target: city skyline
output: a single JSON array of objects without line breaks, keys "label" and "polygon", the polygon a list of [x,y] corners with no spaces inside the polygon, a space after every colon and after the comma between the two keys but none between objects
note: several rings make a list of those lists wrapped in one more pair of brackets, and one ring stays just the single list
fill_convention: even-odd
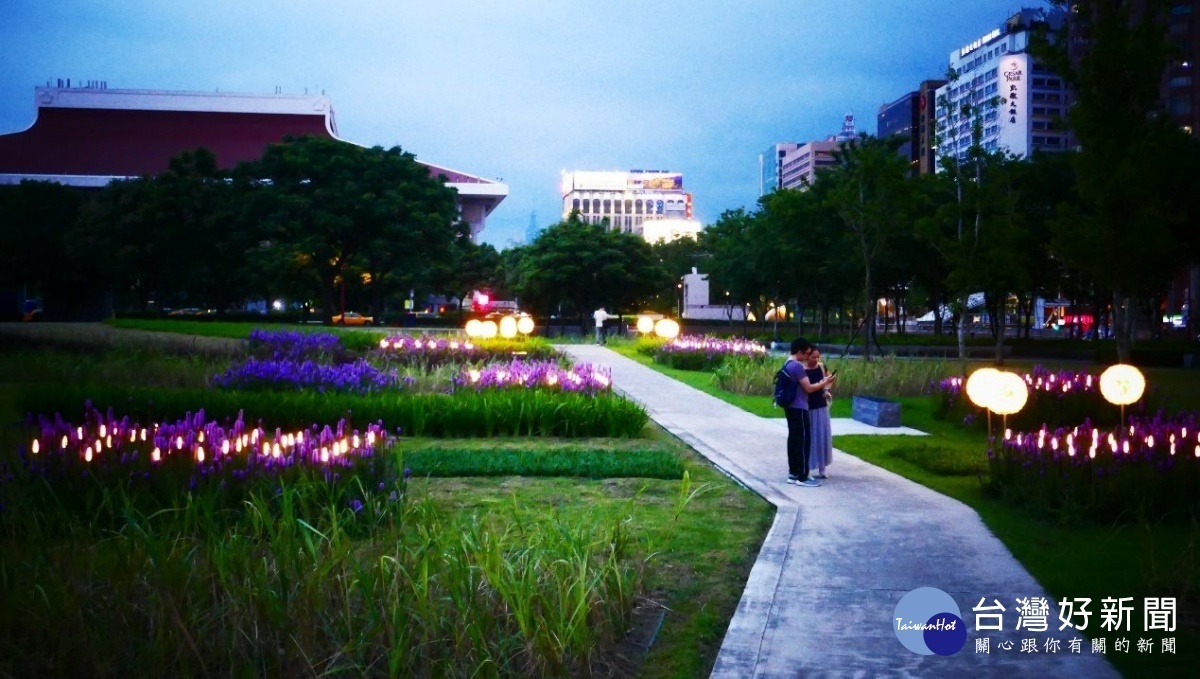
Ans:
[{"label": "city skyline", "polygon": [[59,79],[106,81],[110,88],[298,94],[323,92],[332,99],[340,137],[360,144],[403,147],[421,160],[506,182],[510,195],[489,219],[481,239],[500,247],[522,241],[535,211],[541,228],[558,220],[560,171],[667,168],[684,174],[684,189],[695,196],[695,216],[707,225],[728,209],[755,207],[759,185],[757,154],[774,142],[820,140],[839,131],[844,115],[854,113],[860,130],[874,132],[877,108],[945,72],[950,52],[984,34],[1024,6],[1042,7],[1044,2],[917,0],[900,4],[863,0],[793,3],[777,0],[735,4],[701,1],[683,10],[617,0],[600,7],[584,3],[484,2],[364,2],[347,9],[307,1],[246,4],[224,1],[164,5],[144,0],[52,3],[12,0],[0,36],[0,135],[26,130],[34,120],[34,88]]}]

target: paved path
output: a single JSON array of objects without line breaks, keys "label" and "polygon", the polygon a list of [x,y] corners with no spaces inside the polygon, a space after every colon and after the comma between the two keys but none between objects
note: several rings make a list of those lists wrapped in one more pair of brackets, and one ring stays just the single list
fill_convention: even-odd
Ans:
[{"label": "paved path", "polygon": [[[1115,677],[1119,675],[1083,636],[1058,631],[1058,607],[968,506],[839,451],[822,488],[803,488],[786,484],[785,446],[786,427],[781,420],[757,417],[596,345],[563,345],[558,348],[578,361],[610,366],[615,389],[646,407],[650,417],[733,477],[777,507],[777,515],[750,574],[745,591],[726,634],[711,676],[720,678],[829,677]],[[953,656],[919,655],[906,649],[895,637],[893,615],[899,598],[919,587],[937,587],[956,600],[969,633],[965,647]],[[1042,596],[1050,603],[1049,632],[1016,631],[1015,598]],[[995,598],[1005,607],[1003,632],[988,631],[991,653],[977,653],[975,607],[982,597],[989,606]],[[1019,652],[1026,637],[1037,639],[1037,654]],[[1044,652],[1047,639],[1061,640],[1059,653]],[[1069,639],[1082,638],[1082,653],[1070,654]],[[1093,602],[1091,624],[1099,625],[1098,602]],[[835,433],[846,433],[847,422],[836,421]],[[1013,650],[1000,650],[1000,642],[1012,642]]]}]

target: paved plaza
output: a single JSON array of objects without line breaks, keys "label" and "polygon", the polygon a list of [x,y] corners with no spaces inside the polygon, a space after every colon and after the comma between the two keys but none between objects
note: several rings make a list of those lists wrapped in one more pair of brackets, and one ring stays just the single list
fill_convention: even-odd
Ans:
[{"label": "paved plaza", "polygon": [[[722,645],[712,676],[731,679],[789,677],[1118,677],[1103,655],[1090,653],[1090,641],[1071,629],[1058,631],[1058,606],[968,506],[887,471],[838,451],[822,488],[787,485],[785,455],[786,426],[781,418],[762,419],[596,345],[562,345],[557,347],[575,360],[611,367],[614,389],[644,406],[652,419],[700,453],[720,469],[776,506],[777,512]],[[893,633],[895,607],[904,595],[920,587],[935,587],[953,596],[969,632],[962,650],[951,656],[920,655],[905,648]],[[1014,599],[1041,596],[1050,601],[1049,632],[1015,631]],[[976,607],[982,598],[988,607],[997,599],[1006,607],[1004,631],[987,631],[991,653],[976,652]],[[847,420],[834,420],[835,437],[849,433],[899,433],[894,429],[878,429]],[[1020,653],[1023,638],[1037,638],[1039,653]],[[1059,653],[1044,652],[1040,644],[1051,637],[1062,641]],[[1082,639],[1082,653],[1069,652],[1071,638]]]}]

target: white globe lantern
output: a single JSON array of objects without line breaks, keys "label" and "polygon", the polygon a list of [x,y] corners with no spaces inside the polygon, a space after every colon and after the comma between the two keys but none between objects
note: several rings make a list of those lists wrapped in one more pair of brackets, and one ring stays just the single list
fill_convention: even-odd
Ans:
[{"label": "white globe lantern", "polygon": [[498,329],[500,336],[506,339],[511,339],[515,337],[517,333],[517,319],[511,316],[505,316],[499,320]]},{"label": "white globe lantern", "polygon": [[992,411],[1003,416],[1019,412],[1026,405],[1028,398],[1028,385],[1020,376],[1009,372],[998,372],[993,383],[994,389],[992,399],[989,406]]},{"label": "white globe lantern", "polygon": [[1140,399],[1144,393],[1146,384],[1143,374],[1135,366],[1124,364],[1116,364],[1106,369],[1100,376],[1099,385],[1102,396],[1112,404],[1124,406],[1134,403]]},{"label": "white globe lantern", "polygon": [[468,337],[473,338],[477,338],[482,336],[482,322],[477,319],[470,319],[465,325],[465,331]]},{"label": "white globe lantern", "polygon": [[534,330],[535,324],[532,318],[528,316],[523,316],[516,320],[517,331],[525,335],[531,334]]},{"label": "white globe lantern", "polygon": [[491,339],[496,337],[498,333],[498,327],[495,321],[488,320],[481,323],[480,333],[480,337],[484,339]]},{"label": "white globe lantern", "polygon": [[652,332],[655,328],[655,323],[653,318],[644,315],[638,317],[636,325],[637,330],[644,335]]},{"label": "white globe lantern", "polygon": [[678,337],[680,330],[679,324],[675,321],[671,319],[661,319],[654,324],[654,331],[657,336],[663,339],[670,340]]},{"label": "white globe lantern", "polygon": [[1124,406],[1138,401],[1145,392],[1145,380],[1143,375],[1136,367],[1125,364],[1115,364],[1104,371],[1101,375],[1099,381],[1099,386],[1102,396],[1109,402],[1120,406],[1121,414],[1121,425],[1124,430]]},{"label": "white globe lantern", "polygon": [[990,410],[990,404],[997,389],[996,380],[1001,373],[993,368],[985,367],[977,370],[968,377],[963,388],[968,398],[973,404]]}]

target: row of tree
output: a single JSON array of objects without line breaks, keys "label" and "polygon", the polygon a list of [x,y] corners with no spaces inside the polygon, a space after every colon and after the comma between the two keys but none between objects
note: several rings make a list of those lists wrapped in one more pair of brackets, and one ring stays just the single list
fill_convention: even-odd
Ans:
[{"label": "row of tree", "polygon": [[500,258],[493,248],[472,244],[468,229],[459,219],[453,191],[401,149],[364,148],[331,139],[305,137],[270,146],[260,159],[225,172],[206,149],[186,152],[173,159],[164,174],[114,182],[93,193],[38,181],[0,189],[0,288],[20,287],[52,295],[59,291],[107,289],[116,292],[118,308],[210,307],[222,312],[251,300],[298,299],[319,308],[327,319],[352,300],[354,306],[380,312],[410,295],[462,294],[480,279],[494,276]]}]

